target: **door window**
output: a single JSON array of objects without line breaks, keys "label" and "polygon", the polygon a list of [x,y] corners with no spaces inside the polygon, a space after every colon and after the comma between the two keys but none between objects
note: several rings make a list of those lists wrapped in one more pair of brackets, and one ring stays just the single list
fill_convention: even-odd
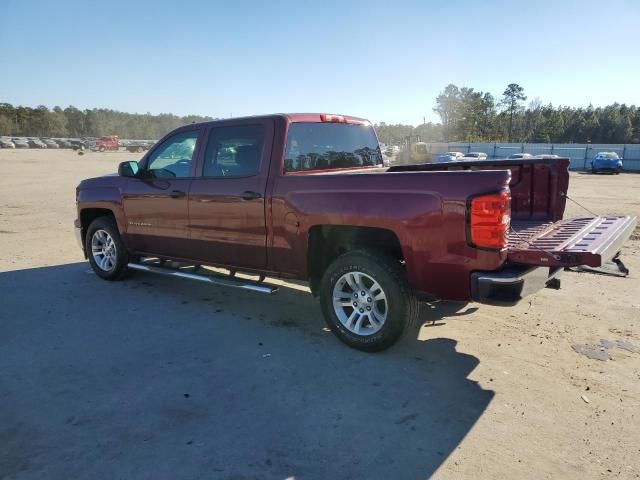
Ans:
[{"label": "door window", "polygon": [[260,162],[264,140],[264,129],[262,125],[241,125],[226,127],[213,127],[210,133],[204,159],[203,176],[208,177],[246,177],[256,175],[260,169]]},{"label": "door window", "polygon": [[170,137],[154,150],[149,159],[147,169],[154,178],[185,178],[190,176],[190,169],[195,155],[198,136],[198,130],[190,130],[192,131],[181,132]]}]

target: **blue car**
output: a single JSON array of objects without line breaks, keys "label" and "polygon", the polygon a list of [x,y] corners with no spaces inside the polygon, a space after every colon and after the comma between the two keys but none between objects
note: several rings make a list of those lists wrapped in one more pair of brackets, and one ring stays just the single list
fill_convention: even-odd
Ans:
[{"label": "blue car", "polygon": [[596,155],[592,161],[592,173],[604,172],[605,171],[610,172],[615,174],[619,174],[623,167],[623,163],[621,158],[614,152],[601,152]]},{"label": "blue car", "polygon": [[459,152],[447,152],[442,154],[441,154],[437,157],[436,162],[437,163],[443,163],[457,160],[461,159],[464,155],[463,153]]}]

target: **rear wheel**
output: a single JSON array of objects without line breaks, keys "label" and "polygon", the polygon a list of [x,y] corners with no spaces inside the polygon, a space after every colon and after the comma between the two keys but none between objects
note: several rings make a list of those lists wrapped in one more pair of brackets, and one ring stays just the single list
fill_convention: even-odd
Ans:
[{"label": "rear wheel", "polygon": [[129,260],[127,251],[122,241],[116,223],[112,217],[99,217],[92,222],[89,227],[85,239],[85,248],[89,261],[94,272],[103,279],[110,280],[116,280],[121,278],[127,272],[127,265]]},{"label": "rear wheel", "polygon": [[335,260],[328,268],[322,278],[320,288],[320,300],[324,316],[328,326],[339,339],[348,345],[359,350],[371,352],[384,350],[394,344],[402,334],[405,328],[417,315],[418,304],[406,280],[405,273],[398,260],[372,251],[360,250],[344,254]]}]

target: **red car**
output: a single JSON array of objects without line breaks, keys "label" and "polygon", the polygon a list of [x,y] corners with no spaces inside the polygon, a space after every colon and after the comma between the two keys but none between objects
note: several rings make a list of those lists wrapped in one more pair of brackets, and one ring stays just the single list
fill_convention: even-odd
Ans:
[{"label": "red car", "polygon": [[[122,162],[118,175],[85,180],[77,187],[77,235],[95,273],[106,280],[117,280],[129,269],[149,271],[271,294],[278,288],[263,282],[265,275],[308,281],[313,295],[318,297],[328,326],[346,344],[365,351],[381,350],[396,342],[407,324],[416,319],[420,298],[436,298],[508,305],[545,286],[559,287],[558,277],[564,267],[582,265],[599,266],[615,256],[634,229],[636,218],[615,216],[562,220],[569,180],[568,159],[539,159],[460,161],[451,163],[384,167],[375,131],[367,120],[348,116],[323,114],[285,114],[224,120],[183,126],[164,137],[138,162]],[[201,265],[228,268],[229,275],[219,276]],[[256,281],[237,278],[236,271],[256,274]]]}]

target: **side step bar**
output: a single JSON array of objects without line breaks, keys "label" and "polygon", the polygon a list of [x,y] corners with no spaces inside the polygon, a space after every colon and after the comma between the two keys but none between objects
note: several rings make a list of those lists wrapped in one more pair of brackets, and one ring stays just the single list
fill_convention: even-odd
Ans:
[{"label": "side step bar", "polygon": [[278,290],[278,286],[267,285],[214,274],[199,274],[163,267],[142,263],[129,263],[128,268],[141,271],[188,279],[194,280],[221,286],[243,289],[265,294],[275,294]]}]

